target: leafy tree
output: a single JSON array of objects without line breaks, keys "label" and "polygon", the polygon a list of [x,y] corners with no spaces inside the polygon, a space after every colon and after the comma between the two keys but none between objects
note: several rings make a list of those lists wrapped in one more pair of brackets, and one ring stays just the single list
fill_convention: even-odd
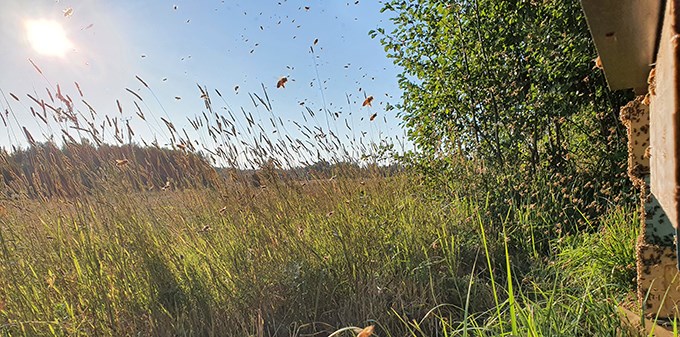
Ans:
[{"label": "leafy tree", "polygon": [[[403,71],[398,80],[403,93],[401,103],[388,107],[399,111],[411,138],[417,146],[416,163],[428,176],[450,181],[454,180],[480,187],[466,190],[483,196],[492,193],[499,204],[510,201],[536,202],[546,197],[536,189],[558,198],[551,207],[572,219],[577,211],[593,215],[602,212],[608,203],[602,200],[616,201],[625,196],[629,186],[625,173],[625,132],[618,120],[619,107],[632,98],[630,92],[613,93],[608,89],[602,71],[593,67],[596,54],[578,0],[522,0],[510,1],[488,0],[391,0],[384,3],[383,11],[390,14],[395,29],[389,32],[382,27],[368,33],[374,38],[379,38],[387,54]],[[572,209],[572,213],[561,212],[564,207]]]}]

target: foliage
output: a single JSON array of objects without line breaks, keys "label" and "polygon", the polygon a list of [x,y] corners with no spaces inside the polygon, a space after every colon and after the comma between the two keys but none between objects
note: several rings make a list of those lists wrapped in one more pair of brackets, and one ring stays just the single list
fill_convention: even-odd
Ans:
[{"label": "foliage", "polygon": [[636,261],[635,244],[639,234],[639,227],[631,225],[637,223],[635,219],[639,214],[631,210],[617,209],[602,220],[603,225],[597,233],[566,237],[561,245],[562,247],[556,259],[558,268],[565,270],[578,270],[581,275],[587,275],[600,284],[610,283],[619,293],[625,293],[636,286]]},{"label": "foliage", "polygon": [[[562,220],[583,219],[581,213],[592,219],[617,202],[632,199],[624,168],[626,155],[625,132],[618,120],[618,108],[630,98],[630,93],[613,93],[607,87],[602,72],[594,67],[595,51],[578,1],[538,1],[532,0],[510,1],[480,0],[468,1],[420,0],[394,0],[385,2],[383,11],[388,12],[395,27],[391,32],[381,28],[370,32],[371,36],[380,38],[388,57],[404,70],[398,81],[404,92],[400,103],[391,108],[401,111],[405,126],[418,149],[414,164],[437,182],[454,180],[461,182],[456,187],[472,184],[480,187],[466,190],[480,197],[490,194],[492,204],[508,205],[508,198],[516,202],[539,203],[543,201],[535,192],[540,186],[560,182],[550,194],[559,196],[547,206],[562,211]],[[500,214],[508,207],[499,207]],[[473,171],[472,175],[460,171]]]}]

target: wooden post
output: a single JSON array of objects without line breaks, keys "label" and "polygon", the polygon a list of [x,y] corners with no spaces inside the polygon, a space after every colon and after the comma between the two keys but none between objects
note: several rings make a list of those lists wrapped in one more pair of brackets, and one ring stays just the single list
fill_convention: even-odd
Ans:
[{"label": "wooden post", "polygon": [[680,275],[678,271],[677,236],[679,205],[680,150],[678,132],[680,125],[679,87],[678,82],[680,78],[678,59],[680,55],[680,35],[678,31],[680,0],[667,0],[662,22],[655,68],[650,72],[648,93],[650,100],[649,150],[650,188],[649,194],[645,185],[643,189],[645,205],[643,214],[645,223],[644,242],[638,246],[638,297],[647,315],[657,314],[661,317],[678,317],[678,304],[680,304]]},{"label": "wooden post", "polygon": [[[634,88],[640,96],[621,109],[621,119],[628,131],[629,167],[629,176],[641,193],[641,209],[640,222],[642,230],[637,242],[638,300],[646,317],[680,318],[680,279],[677,241],[680,222],[680,17],[680,0],[653,1],[619,0],[581,0],[609,84],[612,89]],[[642,74],[648,74],[644,83]]]},{"label": "wooden post", "polygon": [[680,1],[676,0],[669,0],[666,5],[666,9],[660,38],[655,70],[650,77],[649,93],[651,97],[650,135],[651,139],[650,163],[651,167],[651,191],[657,198],[673,226],[677,228],[679,223],[680,192],[678,183],[680,182],[680,139],[677,134],[680,129],[679,108],[679,89],[680,71],[678,60],[680,53],[680,35],[678,31],[680,20],[678,13]]}]

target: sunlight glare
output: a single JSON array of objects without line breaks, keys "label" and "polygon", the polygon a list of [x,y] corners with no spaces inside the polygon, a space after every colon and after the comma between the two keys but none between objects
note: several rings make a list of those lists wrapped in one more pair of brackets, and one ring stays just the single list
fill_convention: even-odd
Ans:
[{"label": "sunlight glare", "polygon": [[54,56],[63,57],[68,50],[72,47],[71,41],[67,38],[66,33],[61,25],[55,21],[47,20],[28,20],[25,25],[28,40],[34,50],[39,53],[48,56]]}]

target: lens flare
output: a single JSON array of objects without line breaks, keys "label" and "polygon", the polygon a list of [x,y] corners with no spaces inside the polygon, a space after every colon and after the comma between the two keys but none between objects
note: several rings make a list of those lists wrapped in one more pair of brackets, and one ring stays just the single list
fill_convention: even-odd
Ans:
[{"label": "lens flare", "polygon": [[43,55],[50,56],[63,57],[68,50],[72,48],[73,44],[68,38],[64,29],[58,22],[49,20],[30,20],[25,23],[27,40],[35,51]]}]

